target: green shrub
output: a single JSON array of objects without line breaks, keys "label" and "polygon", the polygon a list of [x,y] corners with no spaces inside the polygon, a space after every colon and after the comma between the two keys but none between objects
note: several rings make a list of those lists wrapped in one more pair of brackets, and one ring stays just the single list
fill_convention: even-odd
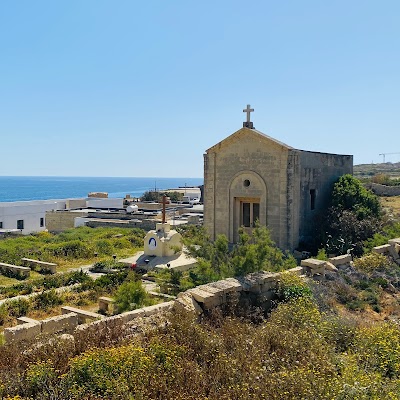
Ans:
[{"label": "green shrub", "polygon": [[350,301],[345,304],[348,309],[352,311],[361,311],[365,309],[367,304],[363,300],[359,299],[355,299],[355,300]]},{"label": "green shrub", "polygon": [[381,254],[375,253],[371,253],[366,255],[359,258],[354,259],[354,267],[358,270],[368,274],[374,273],[372,272],[376,271],[387,271],[392,268],[392,264],[387,257]]},{"label": "green shrub", "polygon": [[316,259],[317,259],[321,260],[326,261],[328,260],[328,256],[325,249],[319,249],[317,254]]},{"label": "green shrub", "polygon": [[92,256],[94,252],[90,246],[86,243],[82,241],[78,240],[70,240],[72,241],[52,244],[46,247],[47,252],[54,256],[58,257],[73,258],[88,258]]},{"label": "green shrub", "polygon": [[303,279],[295,274],[286,273],[281,275],[278,285],[276,293],[279,300],[285,302],[303,297],[312,298],[312,292]]},{"label": "green shrub", "polygon": [[4,324],[6,321],[9,314],[9,313],[5,304],[4,303],[0,305],[0,325],[4,325]]},{"label": "green shrub", "polygon": [[149,303],[149,297],[140,280],[130,280],[123,283],[118,289],[115,294],[115,301],[119,312],[122,312],[139,308]]},{"label": "green shrub", "polygon": [[6,304],[7,310],[9,315],[14,317],[17,318],[23,316],[25,316],[29,311],[31,307],[31,305],[30,301],[24,298],[19,298],[19,299],[8,301]]},{"label": "green shrub", "polygon": [[381,206],[378,197],[364,187],[358,179],[349,174],[347,174],[339,178],[338,182],[334,186],[332,194],[332,205],[342,210],[354,211],[359,219],[363,219],[369,217],[379,217],[381,212]]},{"label": "green shrub", "polygon": [[96,272],[101,272],[103,271],[112,269],[115,265],[115,264],[114,260],[99,260],[101,261],[96,261],[91,268],[91,271]]},{"label": "green shrub", "polygon": [[112,255],[114,251],[113,245],[111,244],[110,240],[102,239],[95,241],[95,246],[96,250],[99,254],[110,255]]},{"label": "green shrub", "polygon": [[63,297],[57,293],[54,289],[50,289],[52,290],[45,291],[37,295],[33,298],[32,303],[33,308],[39,310],[39,309],[46,310],[62,304],[63,302]]}]

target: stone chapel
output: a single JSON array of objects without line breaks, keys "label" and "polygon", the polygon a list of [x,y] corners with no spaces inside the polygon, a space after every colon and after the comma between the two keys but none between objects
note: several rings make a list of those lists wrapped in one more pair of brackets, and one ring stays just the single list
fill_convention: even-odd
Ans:
[{"label": "stone chapel", "polygon": [[255,129],[250,119],[250,112],[255,111],[248,106],[243,111],[247,113],[247,121],[243,123],[243,127],[207,150],[204,156],[204,225],[213,240],[219,234],[225,234],[232,244],[238,241],[238,229],[242,226],[250,233],[256,221],[270,229],[272,238],[280,249],[293,251],[301,241],[307,241],[312,233],[311,228],[315,214],[326,210],[333,185],[341,175],[353,173],[353,156],[315,152],[295,149]]}]

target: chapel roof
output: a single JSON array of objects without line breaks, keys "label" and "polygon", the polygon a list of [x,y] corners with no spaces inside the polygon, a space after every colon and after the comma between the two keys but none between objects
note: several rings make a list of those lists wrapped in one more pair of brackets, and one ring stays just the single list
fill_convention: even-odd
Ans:
[{"label": "chapel roof", "polygon": [[269,136],[253,128],[254,129],[243,127],[229,136],[224,139],[213,146],[206,150],[206,154],[210,151],[216,150],[235,139],[236,137],[240,136],[244,133],[251,133],[256,135],[261,139],[270,142],[272,142],[288,150],[294,150],[294,148]]}]

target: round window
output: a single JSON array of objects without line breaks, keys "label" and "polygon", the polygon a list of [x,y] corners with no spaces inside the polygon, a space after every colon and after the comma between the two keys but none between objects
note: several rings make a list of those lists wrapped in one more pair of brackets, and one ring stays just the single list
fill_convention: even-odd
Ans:
[{"label": "round window", "polygon": [[250,180],[246,179],[245,179],[243,183],[245,187],[249,187],[250,185]]}]

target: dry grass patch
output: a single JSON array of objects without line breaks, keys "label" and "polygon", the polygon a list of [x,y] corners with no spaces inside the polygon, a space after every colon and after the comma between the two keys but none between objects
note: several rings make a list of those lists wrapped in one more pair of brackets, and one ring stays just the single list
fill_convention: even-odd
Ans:
[{"label": "dry grass patch", "polygon": [[393,196],[389,197],[381,197],[380,199],[382,207],[390,210],[389,212],[393,215],[396,220],[400,220],[400,196]]}]

